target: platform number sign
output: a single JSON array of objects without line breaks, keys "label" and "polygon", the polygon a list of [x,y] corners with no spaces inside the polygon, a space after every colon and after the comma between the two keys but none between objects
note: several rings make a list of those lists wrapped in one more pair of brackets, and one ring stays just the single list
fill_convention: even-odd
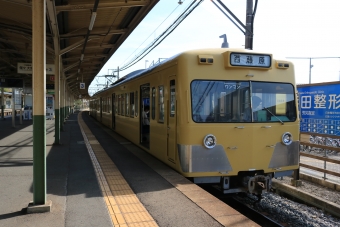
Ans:
[{"label": "platform number sign", "polygon": [[80,83],[80,89],[85,89],[85,83]]}]

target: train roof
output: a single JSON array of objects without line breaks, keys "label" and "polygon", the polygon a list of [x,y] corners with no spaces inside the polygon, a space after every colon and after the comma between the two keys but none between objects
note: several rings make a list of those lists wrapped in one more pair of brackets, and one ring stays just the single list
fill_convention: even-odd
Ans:
[{"label": "train roof", "polygon": [[132,72],[119,79],[113,83],[108,87],[101,90],[97,92],[92,96],[94,96],[103,92],[113,87],[117,86],[135,78],[142,76],[147,73],[151,72],[160,66],[165,64],[171,61],[181,55],[185,55],[210,54],[221,54],[227,51],[245,52],[264,53],[264,52],[245,49],[237,48],[208,48],[204,49],[197,49],[184,51],[165,60],[146,69],[140,69]]},{"label": "train roof", "polygon": [[160,66],[165,64],[176,58],[176,57],[180,55],[181,54],[178,54],[161,62],[150,67],[146,69],[140,69],[132,72],[119,79],[113,83],[108,87],[101,90],[97,92],[92,96],[94,96],[103,92],[113,87],[117,86],[130,80],[141,76],[145,74],[154,70]]}]

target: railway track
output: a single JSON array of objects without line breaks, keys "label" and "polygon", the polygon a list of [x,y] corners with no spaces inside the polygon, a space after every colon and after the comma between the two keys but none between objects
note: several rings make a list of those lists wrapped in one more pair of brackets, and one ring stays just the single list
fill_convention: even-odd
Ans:
[{"label": "railway track", "polygon": [[[261,226],[266,227],[279,227],[288,226],[284,224],[286,223],[279,223],[272,219],[268,217],[268,214],[264,213],[262,213],[252,208],[251,207],[240,200],[239,197],[247,196],[246,194],[234,195],[226,195],[214,187],[210,185],[200,185],[202,189],[203,189],[222,201],[242,214],[248,218],[255,222]],[[254,200],[254,204],[258,201]]]},{"label": "railway track", "polygon": [[317,227],[323,226],[321,227],[339,226],[340,220],[329,213],[310,205],[303,203],[297,202],[296,198],[293,199],[273,193],[264,193],[260,202],[259,202],[257,197],[249,194],[241,193],[233,195],[224,195],[217,187],[213,187],[206,185],[201,188],[236,210],[251,220],[262,226],[282,226],[289,227],[287,226],[302,227],[306,226]]},{"label": "railway track", "polygon": [[221,200],[233,208],[258,224],[264,227],[279,227],[288,226],[284,224],[286,223],[279,223],[272,219],[267,216],[269,214],[259,212],[245,204],[237,198],[239,197],[237,196],[233,197],[227,198],[222,198]]}]

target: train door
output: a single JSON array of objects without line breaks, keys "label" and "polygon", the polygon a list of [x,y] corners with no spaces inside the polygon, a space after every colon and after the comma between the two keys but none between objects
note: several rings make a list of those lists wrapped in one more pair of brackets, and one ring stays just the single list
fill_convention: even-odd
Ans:
[{"label": "train door", "polygon": [[115,93],[112,94],[112,100],[111,98],[112,102],[111,104],[112,108],[111,112],[112,114],[112,130],[115,130]]},{"label": "train door", "polygon": [[149,114],[150,104],[150,85],[149,83],[147,84],[141,85],[140,90],[140,144],[147,148],[150,148],[150,118]]},{"label": "train door", "polygon": [[173,161],[171,162],[175,163],[176,153],[176,142],[177,144],[176,137],[177,114],[176,109],[176,89],[175,76],[171,76],[170,78],[169,76],[169,88],[167,106],[168,111],[167,115],[167,150],[168,160]]}]

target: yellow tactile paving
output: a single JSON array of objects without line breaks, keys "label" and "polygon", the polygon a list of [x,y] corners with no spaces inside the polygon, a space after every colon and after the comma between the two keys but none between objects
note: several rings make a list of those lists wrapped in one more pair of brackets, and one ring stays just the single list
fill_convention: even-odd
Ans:
[{"label": "yellow tactile paving", "polygon": [[141,203],[121,174],[115,164],[111,160],[89,129],[79,114],[78,117],[78,122],[82,131],[85,143],[88,149],[98,180],[108,212],[115,227],[153,227],[158,226],[152,217]]}]

